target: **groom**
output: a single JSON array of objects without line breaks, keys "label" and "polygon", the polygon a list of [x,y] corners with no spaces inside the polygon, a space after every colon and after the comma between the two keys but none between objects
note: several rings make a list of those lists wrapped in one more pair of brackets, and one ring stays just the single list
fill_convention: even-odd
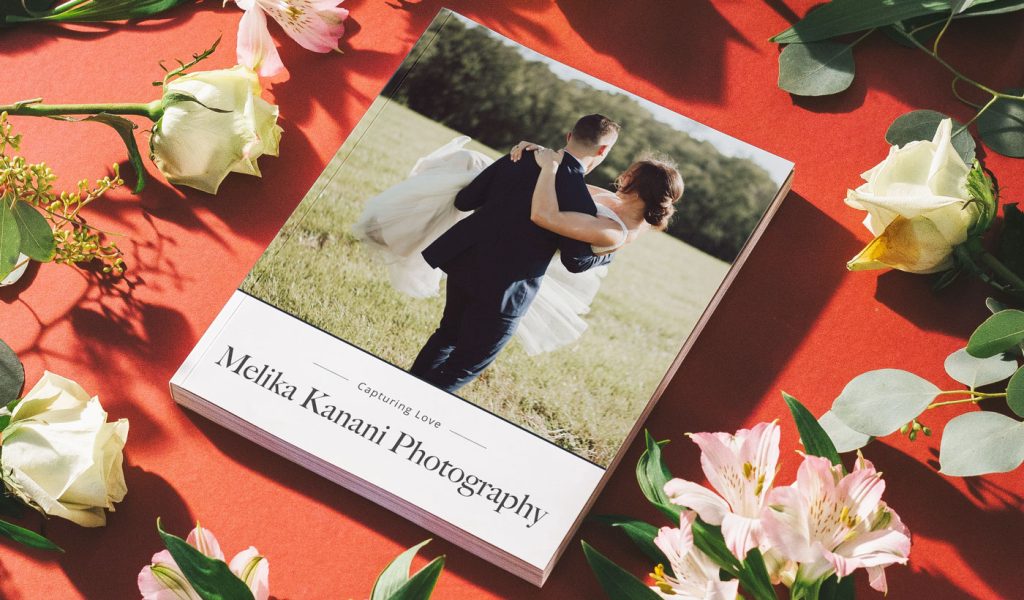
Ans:
[{"label": "groom", "polygon": [[[428,264],[447,272],[446,305],[438,328],[424,345],[409,372],[452,393],[475,378],[493,361],[510,338],[535,297],[546,270],[556,250],[560,252],[561,261],[570,272],[582,272],[610,261],[612,256],[594,256],[588,244],[557,235],[534,224],[530,219],[532,195],[541,169],[531,157],[513,163],[507,154],[492,164],[456,195],[454,204],[460,211],[476,211],[450,228],[421,253]],[[582,116],[566,136],[565,155],[556,176],[557,199],[561,210],[596,214],[596,208],[583,179],[585,175],[602,162],[618,138],[619,125],[600,114]]]}]

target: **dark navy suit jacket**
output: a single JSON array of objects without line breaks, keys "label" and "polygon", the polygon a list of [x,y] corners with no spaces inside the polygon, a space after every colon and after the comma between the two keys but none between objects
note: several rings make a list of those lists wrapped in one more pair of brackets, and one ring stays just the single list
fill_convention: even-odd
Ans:
[{"label": "dark navy suit jacket", "polygon": [[[456,195],[455,206],[462,211],[476,211],[449,229],[423,251],[423,257],[432,266],[443,270],[449,275],[449,281],[471,291],[485,310],[494,310],[501,315],[515,317],[525,313],[537,292],[542,278],[555,252],[560,251],[561,261],[570,272],[578,273],[611,261],[611,255],[595,256],[588,243],[566,238],[537,226],[530,219],[532,196],[541,169],[529,154],[515,163],[506,155],[492,164]],[[566,153],[556,175],[556,190],[560,210],[596,215],[596,207],[583,179],[584,169],[576,159]]]}]

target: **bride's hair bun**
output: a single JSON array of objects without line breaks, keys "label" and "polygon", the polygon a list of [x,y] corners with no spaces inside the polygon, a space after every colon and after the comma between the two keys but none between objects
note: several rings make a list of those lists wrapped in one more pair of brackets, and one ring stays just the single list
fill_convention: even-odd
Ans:
[{"label": "bride's hair bun", "polygon": [[682,195],[684,190],[683,179],[671,161],[665,159],[652,157],[644,157],[630,165],[619,177],[616,182],[620,191],[637,195],[645,203],[644,219],[655,228],[660,230],[665,228],[675,211],[674,205]]}]

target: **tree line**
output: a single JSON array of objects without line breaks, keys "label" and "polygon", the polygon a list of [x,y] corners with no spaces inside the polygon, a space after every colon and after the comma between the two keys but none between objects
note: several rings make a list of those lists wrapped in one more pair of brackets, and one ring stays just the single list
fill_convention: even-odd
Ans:
[{"label": "tree line", "polygon": [[565,133],[580,115],[602,113],[622,124],[622,134],[610,155],[588,178],[589,182],[607,188],[633,160],[650,153],[675,161],[685,181],[685,192],[667,232],[704,252],[730,262],[734,259],[779,187],[764,169],[749,159],[725,156],[710,143],[692,137],[656,119],[648,110],[626,94],[594,89],[582,81],[561,79],[542,62],[529,60],[515,48],[488,34],[483,28],[468,26],[452,18],[432,25],[385,89],[385,94],[428,117],[500,151],[525,138],[550,147],[560,147]]}]

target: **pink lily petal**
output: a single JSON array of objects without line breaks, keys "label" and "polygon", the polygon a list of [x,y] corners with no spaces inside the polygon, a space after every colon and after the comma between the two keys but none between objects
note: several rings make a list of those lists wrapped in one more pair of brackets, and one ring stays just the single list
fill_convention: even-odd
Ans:
[{"label": "pink lily petal", "polygon": [[209,531],[197,524],[185,541],[194,547],[205,555],[214,559],[224,560],[224,555],[215,536]]},{"label": "pink lily petal", "polygon": [[239,24],[236,51],[238,64],[248,67],[263,76],[268,77],[283,72],[285,68],[269,31],[265,13],[261,8],[256,6],[244,12]]},{"label": "pink lily petal", "polygon": [[887,580],[885,574],[885,568],[876,566],[877,567],[867,567],[866,569],[869,579],[869,584],[872,588],[885,594],[887,594]]},{"label": "pink lily petal", "polygon": [[665,484],[665,492],[673,503],[697,512],[704,521],[714,525],[721,525],[726,514],[730,512],[729,506],[721,497],[702,486],[696,483],[676,478]]},{"label": "pink lily petal", "polygon": [[258,553],[254,547],[250,546],[249,548],[238,553],[232,560],[229,566],[230,570],[244,582],[253,593],[255,600],[269,600],[269,561]]},{"label": "pink lily petal", "polygon": [[749,550],[760,545],[762,534],[762,526],[760,518],[749,518],[733,513],[725,514],[722,524],[722,531],[726,544],[731,552],[740,559],[744,559]]},{"label": "pink lily petal", "polygon": [[257,4],[269,15],[276,20],[289,36],[303,47],[311,51],[323,53],[337,49],[339,40],[345,32],[344,21],[348,16],[348,10],[339,7],[341,0],[332,2],[328,0],[256,0]]}]

